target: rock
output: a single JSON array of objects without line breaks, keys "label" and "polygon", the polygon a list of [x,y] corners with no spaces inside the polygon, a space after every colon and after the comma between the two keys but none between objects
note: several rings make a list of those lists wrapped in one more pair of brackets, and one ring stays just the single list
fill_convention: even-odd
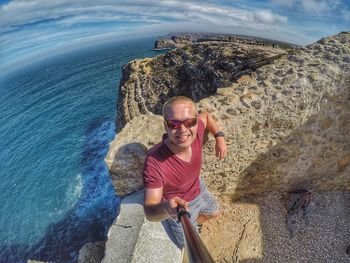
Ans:
[{"label": "rock", "polygon": [[105,244],[104,240],[99,242],[87,243],[80,249],[78,259],[78,263],[100,263],[104,256]]},{"label": "rock", "polygon": [[106,243],[105,256],[102,263],[139,263],[144,262],[178,263],[182,262],[182,254],[180,250],[168,235],[170,228],[167,222],[150,222],[145,217],[143,206],[144,198],[144,191],[142,190],[122,198],[120,209],[120,213],[112,225],[108,232],[108,239]]},{"label": "rock", "polygon": [[165,131],[163,125],[163,117],[152,115],[139,115],[126,125],[122,131],[118,134],[110,145],[105,161],[109,169],[110,175],[117,195],[124,196],[143,188],[143,184],[142,170],[145,157],[148,149],[160,141],[162,135]]},{"label": "rock", "polygon": [[261,102],[259,101],[255,101],[251,102],[251,105],[256,109],[260,109],[261,107]]},{"label": "rock", "polygon": [[163,39],[161,40],[157,40],[155,43],[154,48],[155,50],[172,49],[177,47],[176,43],[175,43],[170,39]]},{"label": "rock", "polygon": [[[118,120],[119,134],[112,144],[107,158],[112,176],[118,176],[111,163],[118,161],[117,153],[119,148],[128,143],[135,142],[143,144],[147,148],[160,140],[163,131],[160,113],[163,102],[171,96],[180,94],[189,96],[196,101],[200,110],[209,112],[217,119],[220,126],[225,132],[229,150],[229,154],[224,162],[217,161],[213,152],[215,142],[211,136],[203,149],[204,154],[202,174],[213,192],[232,195],[234,199],[242,195],[273,191],[290,191],[301,187],[316,190],[350,190],[348,157],[350,146],[349,104],[350,76],[350,65],[343,62],[344,51],[348,50],[350,41],[350,33],[342,33],[301,49],[289,51],[282,49],[237,43],[212,41],[200,42],[189,46],[185,49],[177,49],[153,59],[134,61],[125,66],[118,106]],[[135,181],[135,186],[127,188],[124,194],[142,187],[140,179]],[[142,174],[135,172],[132,176],[125,172],[122,177],[130,177],[125,182],[130,182]],[[235,70],[225,70],[224,63],[234,63]],[[139,164],[136,170],[140,169],[143,153],[139,153],[140,159],[134,162]],[[164,67],[165,61],[171,61],[172,66]],[[280,82],[284,75],[285,83]],[[147,129],[143,124],[148,121]],[[251,76],[254,71],[257,77]]]},{"label": "rock", "polygon": [[338,170],[344,170],[348,165],[349,167],[350,161],[350,154],[346,154],[348,155],[342,156],[340,160],[338,160],[338,164],[339,166]]},{"label": "rock", "polygon": [[314,72],[310,74],[310,78],[312,81],[316,81],[319,77],[317,73],[315,72]]},{"label": "rock", "polygon": [[282,47],[287,48],[294,48],[299,46],[288,43],[273,40],[253,38],[254,37],[246,37],[238,36],[230,34],[206,33],[171,33],[167,35],[157,40],[156,40],[154,48],[157,50],[163,49],[167,49],[177,47],[183,48],[183,47],[192,43],[207,42],[230,42],[243,44],[269,46],[273,48],[278,48]]},{"label": "rock", "polygon": [[148,113],[157,114],[161,114],[161,108],[164,102],[169,98],[175,95],[183,95],[191,97],[195,102],[214,94],[220,88],[229,86],[237,80],[242,81],[246,81],[250,78],[256,82],[257,75],[254,71],[260,67],[267,65],[280,58],[282,54],[287,54],[287,49],[278,47],[264,46],[256,43],[244,44],[233,42],[205,41],[190,45],[185,48],[178,48],[167,53],[151,59],[136,60],[132,61],[123,67],[123,75],[120,85],[120,93],[118,101],[116,125],[118,133],[124,126],[124,125],[138,115]]},{"label": "rock", "polygon": [[154,48],[157,50],[166,49],[171,49],[179,47],[183,48],[184,47],[190,44],[198,38],[195,35],[191,34],[184,34],[178,35],[174,34],[174,35],[169,36],[169,38],[164,38],[156,40]]},{"label": "rock", "polygon": [[251,79],[252,78],[248,75],[245,75],[241,77],[237,80],[238,85],[239,84],[244,85],[248,85],[250,83]]}]

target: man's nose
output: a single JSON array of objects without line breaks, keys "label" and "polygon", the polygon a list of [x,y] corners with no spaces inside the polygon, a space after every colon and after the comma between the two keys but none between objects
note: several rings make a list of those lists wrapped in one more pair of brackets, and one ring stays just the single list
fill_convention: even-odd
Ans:
[{"label": "man's nose", "polygon": [[187,129],[185,125],[183,124],[185,123],[181,123],[180,128],[181,131],[186,131]]}]

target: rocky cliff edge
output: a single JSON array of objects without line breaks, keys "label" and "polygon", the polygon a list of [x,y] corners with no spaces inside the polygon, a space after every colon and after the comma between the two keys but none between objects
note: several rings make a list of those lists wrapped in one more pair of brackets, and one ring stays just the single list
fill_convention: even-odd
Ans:
[{"label": "rocky cliff edge", "polygon": [[230,152],[224,162],[217,161],[214,154],[214,141],[210,136],[204,147],[204,156],[202,173],[208,185],[212,190],[222,194],[228,194],[235,198],[245,194],[272,191],[288,191],[300,188],[306,188],[312,190],[350,190],[350,99],[349,73],[350,57],[350,32],[343,32],[337,35],[324,38],[315,43],[300,49],[290,49],[225,42],[200,43],[177,49],[151,59],[137,60],[132,61],[124,67],[120,90],[117,123],[119,131],[105,159],[119,195],[123,195],[142,188],[142,179],[140,171],[147,149],[158,142],[163,130],[160,114],[162,104],[170,97],[176,95],[186,95],[197,101],[199,109],[210,112],[216,119],[225,133]]},{"label": "rocky cliff edge", "polygon": [[[306,260],[347,262],[349,256],[345,253],[350,234],[347,223],[349,210],[347,193],[322,193],[322,191],[350,191],[350,32],[345,32],[325,38],[302,49],[291,49],[223,42],[199,43],[171,51],[156,58],[132,61],[124,68],[118,107],[118,132],[105,159],[118,195],[124,196],[142,188],[142,166],[147,150],[159,141],[164,130],[160,113],[162,102],[174,95],[185,95],[195,99],[200,110],[210,112],[217,120],[226,135],[229,153],[224,162],[216,160],[214,153],[214,141],[209,135],[203,148],[204,154],[202,174],[207,184],[219,200],[223,214],[220,218],[204,226],[202,237],[217,262],[235,262],[246,259],[260,260],[268,262],[292,262]],[[298,231],[293,239],[286,226],[283,192],[302,188],[313,192],[312,216],[309,227],[297,220],[294,224]],[[145,259],[153,250],[143,250],[139,255],[138,248],[149,241],[138,242],[126,235],[129,241],[137,244],[126,248],[134,257],[120,259],[112,253],[116,247],[125,245],[125,239],[114,244],[114,239],[122,233],[120,222],[131,209],[121,209],[121,214],[111,228],[103,262],[144,262],[134,260],[135,253]],[[139,215],[142,226],[138,225],[134,229],[141,229],[140,235],[145,232],[155,246],[169,240],[159,224],[149,222]],[[156,231],[141,231],[156,227],[162,234]],[[173,258],[169,262],[180,262]],[[174,253],[179,255],[175,248]]]}]

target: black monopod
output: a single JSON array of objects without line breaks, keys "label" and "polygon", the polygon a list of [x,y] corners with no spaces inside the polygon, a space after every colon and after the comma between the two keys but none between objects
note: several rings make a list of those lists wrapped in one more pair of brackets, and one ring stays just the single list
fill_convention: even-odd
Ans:
[{"label": "black monopod", "polygon": [[191,223],[189,219],[189,212],[186,211],[185,208],[180,206],[178,210],[178,218],[182,225],[184,231],[186,247],[188,255],[189,261],[192,263],[215,263],[215,262],[209,253],[207,249],[203,243],[199,235]]}]

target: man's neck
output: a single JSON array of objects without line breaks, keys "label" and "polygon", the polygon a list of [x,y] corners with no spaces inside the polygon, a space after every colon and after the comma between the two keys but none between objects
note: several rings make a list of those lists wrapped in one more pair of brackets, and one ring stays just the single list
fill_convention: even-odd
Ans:
[{"label": "man's neck", "polygon": [[181,159],[188,162],[191,160],[192,154],[192,149],[191,147],[185,148],[178,147],[178,146],[174,144],[167,138],[165,141],[165,143],[171,151],[174,154]]}]

